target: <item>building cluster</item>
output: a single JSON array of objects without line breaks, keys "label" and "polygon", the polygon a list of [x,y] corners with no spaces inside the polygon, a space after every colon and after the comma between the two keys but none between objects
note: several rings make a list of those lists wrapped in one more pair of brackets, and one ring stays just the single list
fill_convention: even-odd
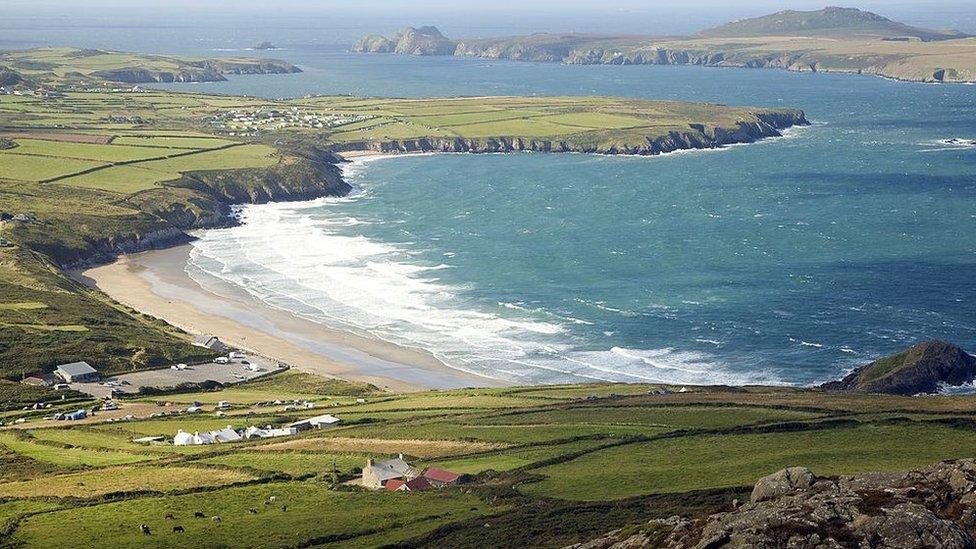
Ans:
[{"label": "building cluster", "polygon": [[434,467],[428,467],[422,471],[405,460],[402,453],[395,458],[379,461],[368,458],[362,472],[362,486],[371,489],[377,490],[384,489],[388,491],[418,491],[455,485],[461,481],[461,474]]},{"label": "building cluster", "polygon": [[372,119],[372,115],[327,114],[318,112],[311,112],[303,110],[298,107],[282,108],[259,107],[252,110],[242,110],[236,109],[223,112],[213,115],[209,120],[211,126],[218,130],[245,135],[263,130],[280,130],[290,128],[327,129]]},{"label": "building cluster", "polygon": [[203,433],[199,432],[190,433],[180,428],[174,437],[173,444],[179,446],[209,445],[210,444],[232,442],[255,438],[272,438],[295,435],[301,432],[316,429],[328,428],[340,424],[341,420],[334,416],[327,414],[309,418],[280,427],[275,427],[268,425],[264,427],[252,426],[236,432],[230,425],[225,428]]}]

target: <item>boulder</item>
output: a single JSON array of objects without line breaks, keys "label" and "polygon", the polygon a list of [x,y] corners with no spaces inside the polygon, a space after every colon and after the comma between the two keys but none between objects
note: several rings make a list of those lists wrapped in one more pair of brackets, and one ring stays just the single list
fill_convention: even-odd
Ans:
[{"label": "boulder", "polygon": [[751,494],[751,502],[755,503],[777,498],[783,495],[800,490],[805,490],[813,484],[816,478],[810,470],[804,467],[791,467],[764,477],[757,482]]}]

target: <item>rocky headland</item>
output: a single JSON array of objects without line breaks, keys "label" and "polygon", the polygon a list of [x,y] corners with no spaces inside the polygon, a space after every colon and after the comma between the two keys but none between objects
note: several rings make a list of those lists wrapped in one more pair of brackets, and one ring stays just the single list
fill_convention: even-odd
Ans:
[{"label": "rocky headland", "polygon": [[976,377],[976,359],[957,346],[943,341],[926,341],[894,355],[882,358],[856,369],[842,379],[824,384],[821,389],[831,391],[909,395],[935,393],[945,386],[959,386],[973,382]]}]

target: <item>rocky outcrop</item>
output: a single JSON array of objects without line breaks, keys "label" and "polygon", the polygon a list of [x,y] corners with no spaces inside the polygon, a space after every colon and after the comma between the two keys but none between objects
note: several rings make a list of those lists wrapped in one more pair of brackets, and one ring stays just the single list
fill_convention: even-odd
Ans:
[{"label": "rocky outcrop", "polygon": [[765,138],[781,136],[781,130],[794,126],[809,124],[803,112],[798,110],[756,112],[754,120],[741,122],[731,127],[715,127],[696,124],[690,125],[687,131],[672,131],[660,136],[622,144],[609,134],[604,142],[591,132],[584,137],[572,136],[557,139],[504,137],[478,138],[434,137],[351,142],[336,146],[338,152],[367,150],[382,153],[446,152],[459,153],[497,153],[527,151],[552,153],[559,152],[571,152],[605,154],[656,155],[680,150],[701,149],[712,149],[732,144],[749,143]]},{"label": "rocky outcrop", "polygon": [[573,548],[694,548],[699,549],[780,548],[829,549],[848,547],[880,549],[913,549],[922,547],[963,549],[976,547],[976,462],[969,459],[942,463],[912,471],[896,473],[869,473],[831,478],[817,478],[809,470],[797,468],[781,471],[763,479],[757,484],[751,501],[730,511],[695,520],[676,518],[652,521],[634,532],[633,528],[612,532],[603,537]]},{"label": "rocky outcrop", "polygon": [[832,391],[910,395],[938,392],[943,386],[957,386],[969,383],[976,379],[976,359],[955,345],[942,341],[926,341],[897,354],[877,360],[855,370],[841,380],[827,383],[820,387],[825,390]]},{"label": "rocky outcrop", "polygon": [[454,55],[457,48],[457,42],[447,38],[435,27],[431,26],[418,27],[420,28],[407,27],[389,38],[378,35],[369,35],[362,38],[353,46],[352,51],[363,53],[394,53],[408,55]]}]

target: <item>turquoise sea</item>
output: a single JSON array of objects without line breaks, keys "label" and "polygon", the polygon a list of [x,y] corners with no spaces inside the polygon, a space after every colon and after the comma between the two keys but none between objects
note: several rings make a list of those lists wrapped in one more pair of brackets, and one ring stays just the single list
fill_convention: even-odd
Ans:
[{"label": "turquoise sea", "polygon": [[[302,91],[400,96],[496,94],[598,94],[804,108],[815,125],[754,145],[649,158],[566,155],[426,155],[355,163],[346,171],[357,192],[346,199],[248,207],[245,227],[207,233],[194,249],[194,266],[239,285],[262,299],[314,319],[431,350],[452,366],[514,381],[534,383],[592,380],[808,384],[837,377],[852,367],[926,338],[946,338],[970,348],[976,341],[976,148],[941,143],[949,138],[976,138],[976,87],[904,84],[871,77],[688,67],[583,67],[445,58],[358,56],[335,51],[313,54],[322,65],[296,77],[267,81],[265,96],[290,96]],[[209,88],[260,92],[256,80],[237,79]],[[344,74],[338,83],[326,75]]]},{"label": "turquoise sea", "polygon": [[[189,272],[207,271],[271,303],[316,320],[431,350],[452,366],[518,382],[535,383],[593,380],[808,384],[837,377],[854,366],[927,338],[946,338],[969,349],[976,347],[976,148],[942,143],[949,138],[976,139],[976,87],[910,84],[871,77],[689,67],[587,67],[461,59],[355,55],[299,36],[271,55],[299,63],[306,71],[299,75],[235,78],[228,82],[177,88],[278,97],[333,93],[391,96],[515,94],[608,95],[803,108],[815,125],[754,145],[649,158],[530,154],[413,156],[352,164],[346,172],[357,191],[348,198],[247,207],[244,226],[206,233],[195,245]],[[260,37],[258,33],[243,39],[180,43],[190,54],[239,49]]]}]

